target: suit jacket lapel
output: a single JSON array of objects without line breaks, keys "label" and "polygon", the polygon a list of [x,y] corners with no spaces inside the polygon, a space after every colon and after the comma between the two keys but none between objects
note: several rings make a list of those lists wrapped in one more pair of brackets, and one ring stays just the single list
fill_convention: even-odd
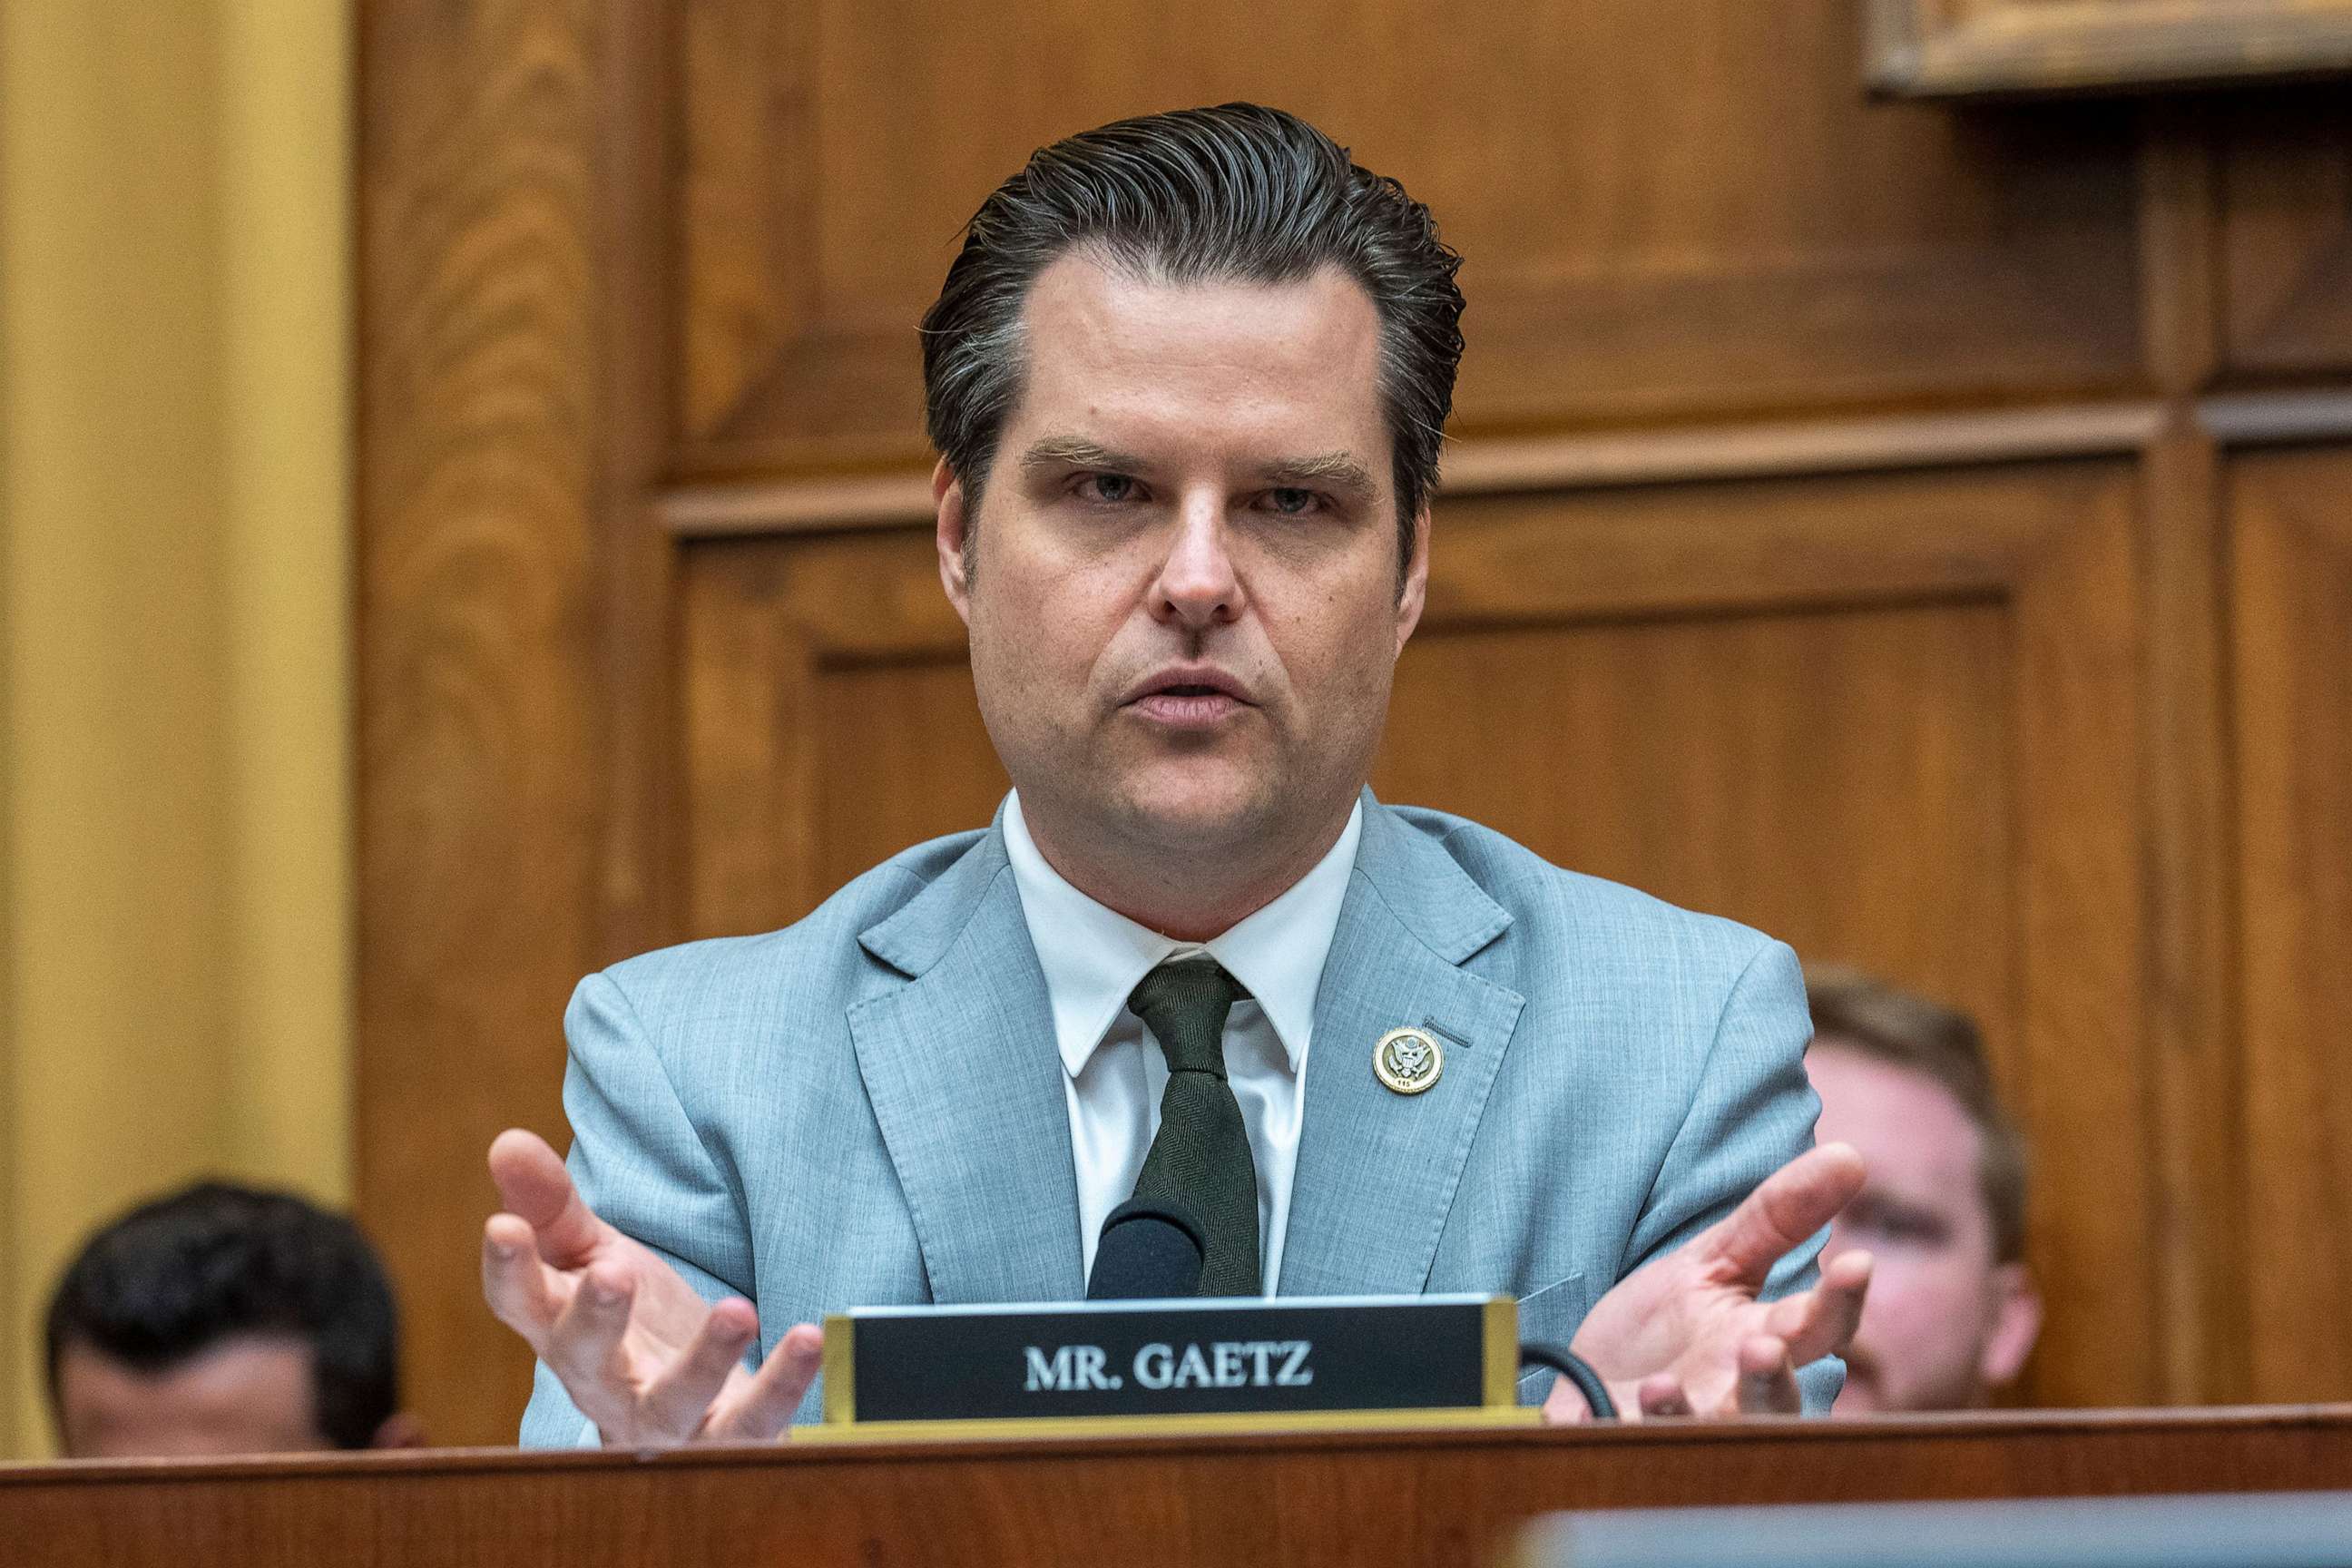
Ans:
[{"label": "suit jacket lapel", "polygon": [[908,984],[852,1007],[847,1018],[867,1093],[910,1212],[933,1300],[945,1302],[1063,1300],[1083,1296],[1078,1209],[1066,1104],[1047,992],[1005,856],[1000,825],[896,914],[860,935],[866,951],[911,977]]},{"label": "suit jacket lapel", "polygon": [[[1373,801],[1367,792],[1363,839],[1318,993],[1313,1038],[1304,1083],[1305,1109],[1279,1288],[1284,1295],[1420,1292],[1424,1287],[1462,1171],[1525,998],[1459,966],[1502,932],[1511,918],[1434,843]],[[1370,1053],[1382,1034],[1405,1025],[1430,1028],[1445,1052],[1438,1083],[1418,1096],[1395,1095],[1373,1075]]]}]

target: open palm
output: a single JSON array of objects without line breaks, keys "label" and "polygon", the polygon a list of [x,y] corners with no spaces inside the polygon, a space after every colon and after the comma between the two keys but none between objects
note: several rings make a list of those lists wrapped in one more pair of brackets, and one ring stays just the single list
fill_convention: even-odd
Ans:
[{"label": "open palm", "polygon": [[[1795,1367],[1844,1350],[1859,1321],[1871,1267],[1867,1254],[1845,1253],[1828,1265],[1815,1288],[1769,1303],[1757,1300],[1774,1264],[1832,1220],[1861,1187],[1865,1172],[1859,1154],[1843,1143],[1812,1150],[1769,1176],[1733,1213],[1667,1257],[1654,1260],[1625,1278],[1601,1299],[1580,1327],[1570,1348],[1601,1373],[1622,1415],[1793,1414],[1801,1408]],[[1564,1380],[1546,1406],[1555,1420],[1580,1419],[1583,1400]]]},{"label": "open palm", "polygon": [[559,1157],[535,1134],[510,1130],[493,1142],[490,1170],[507,1209],[485,1224],[483,1261],[485,1294],[495,1313],[527,1341],[610,1446],[651,1446],[695,1440],[765,1440],[784,1429],[815,1373],[822,1350],[822,1331],[804,1324],[792,1329],[756,1373],[741,1363],[759,1330],[755,1310],[740,1297],[708,1304],[666,1259],[596,1216],[582,1199]]}]

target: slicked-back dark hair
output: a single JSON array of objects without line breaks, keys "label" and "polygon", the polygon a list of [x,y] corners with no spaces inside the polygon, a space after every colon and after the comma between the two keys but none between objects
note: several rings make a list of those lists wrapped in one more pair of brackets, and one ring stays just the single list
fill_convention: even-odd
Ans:
[{"label": "slicked-back dark hair", "polygon": [[60,1359],[68,1345],[81,1344],[142,1372],[161,1371],[233,1338],[261,1336],[299,1341],[310,1352],[314,1417],[321,1436],[340,1448],[365,1448],[397,1406],[397,1321],[393,1293],[376,1257],[352,1223],[290,1194],[205,1181],[134,1208],[97,1232],[66,1270],[48,1304],[44,1339],[49,1392],[55,1405]]},{"label": "slicked-back dark hair", "polygon": [[1368,173],[1326,134],[1293,114],[1253,104],[1234,103],[1124,120],[1044,147],[981,205],[921,329],[929,431],[975,514],[1003,430],[1023,388],[1023,308],[1035,278],[1060,257],[1080,249],[1147,278],[1178,283],[1226,280],[1282,284],[1334,266],[1365,288],[1381,322],[1380,395],[1391,439],[1399,514],[1400,576],[1412,553],[1413,521],[1433,487],[1462,347],[1458,257],[1442,243],[1430,212],[1391,179]]}]

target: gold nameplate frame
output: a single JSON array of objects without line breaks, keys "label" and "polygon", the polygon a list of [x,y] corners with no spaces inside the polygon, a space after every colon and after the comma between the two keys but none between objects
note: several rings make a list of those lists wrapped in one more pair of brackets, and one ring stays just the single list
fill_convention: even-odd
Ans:
[{"label": "gold nameplate frame", "polygon": [[795,1434],[802,1440],[1298,1430],[1534,1424],[1539,1413],[1517,1404],[1517,1305],[1509,1296],[1441,1295],[1415,1297],[1224,1299],[864,1309],[825,1318],[824,1424]]}]

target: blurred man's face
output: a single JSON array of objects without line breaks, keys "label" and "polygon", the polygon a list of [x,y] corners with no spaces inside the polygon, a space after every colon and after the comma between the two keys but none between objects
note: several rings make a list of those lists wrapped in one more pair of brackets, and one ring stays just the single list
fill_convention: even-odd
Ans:
[{"label": "blurred man's face", "polygon": [[333,1447],[319,1430],[314,1414],[310,1352],[298,1342],[240,1336],[156,1372],[141,1371],[86,1345],[69,1342],[60,1353],[58,1377],[58,1419],[66,1457],[76,1458],[215,1456],[321,1450]]},{"label": "blurred man's face", "polygon": [[1972,1407],[2019,1373],[2039,1331],[2041,1304],[2022,1265],[1997,1263],[1980,1180],[1981,1135],[1958,1102],[1932,1079],[1838,1046],[1824,1037],[1807,1054],[1808,1071],[1823,1104],[1816,1138],[1853,1144],[1870,1168],[1865,1188],[1835,1222],[1823,1260],[1853,1247],[1868,1251],[1874,1262],[1861,1327],[1847,1355],[1849,1375],[1834,1410],[1840,1415]]}]

